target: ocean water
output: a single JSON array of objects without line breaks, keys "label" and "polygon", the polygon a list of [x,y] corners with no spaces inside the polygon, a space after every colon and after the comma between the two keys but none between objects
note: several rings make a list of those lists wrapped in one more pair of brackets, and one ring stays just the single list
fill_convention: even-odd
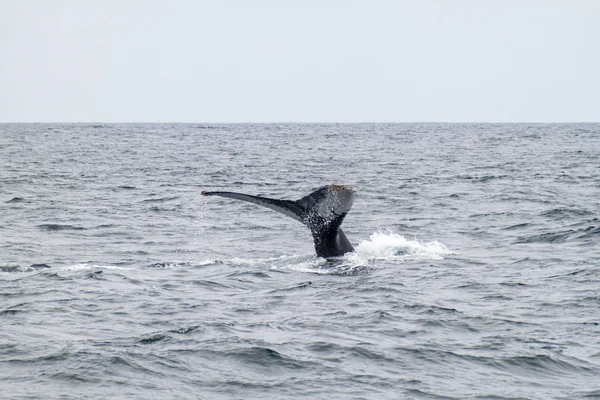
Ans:
[{"label": "ocean water", "polygon": [[[13,399],[499,399],[600,399],[600,124],[0,124],[0,398]],[[297,222],[271,210],[229,199],[200,196],[201,190],[226,190],[294,200],[330,183],[353,185],[358,196],[342,227],[357,251],[331,261],[315,257],[310,231]]]}]

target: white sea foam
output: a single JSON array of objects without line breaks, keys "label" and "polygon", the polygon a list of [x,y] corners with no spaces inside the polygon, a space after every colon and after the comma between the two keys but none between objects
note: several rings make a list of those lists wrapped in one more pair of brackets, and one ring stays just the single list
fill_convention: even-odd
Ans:
[{"label": "white sea foam", "polygon": [[130,270],[131,268],[122,267],[113,265],[96,264],[86,263],[81,263],[77,264],[56,268],[52,268],[53,271],[73,271],[93,269],[102,269],[123,270]]},{"label": "white sea foam", "polygon": [[372,234],[369,239],[363,241],[356,246],[355,251],[338,258],[329,261],[322,258],[302,256],[288,256],[267,260],[272,269],[289,269],[301,272],[305,272],[325,274],[352,274],[370,268],[376,268],[378,264],[376,261],[380,260],[402,262],[413,260],[441,260],[447,255],[455,253],[438,241],[423,241],[416,239],[408,239],[391,231],[380,231]]},{"label": "white sea foam", "polygon": [[356,247],[355,252],[347,255],[351,258],[355,257],[368,260],[386,259],[413,260],[411,259],[422,260],[427,259],[440,260],[446,255],[454,253],[443,244],[437,241],[423,241],[416,239],[411,240],[390,231],[380,231],[372,234],[368,240],[364,240]]},{"label": "white sea foam", "polygon": [[203,266],[215,264],[215,261],[210,259],[205,259],[205,260],[195,263],[196,266]]}]

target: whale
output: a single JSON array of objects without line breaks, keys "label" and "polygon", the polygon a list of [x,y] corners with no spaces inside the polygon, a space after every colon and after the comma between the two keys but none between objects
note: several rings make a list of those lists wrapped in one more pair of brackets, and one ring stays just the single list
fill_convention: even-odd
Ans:
[{"label": "whale", "polygon": [[327,258],[338,257],[355,250],[352,245],[340,227],[343,221],[353,204],[357,190],[350,186],[333,184],[320,188],[296,201],[275,199],[227,191],[201,191],[202,196],[216,196],[245,201],[277,211],[300,222],[309,228],[312,234],[316,254],[320,257]]}]

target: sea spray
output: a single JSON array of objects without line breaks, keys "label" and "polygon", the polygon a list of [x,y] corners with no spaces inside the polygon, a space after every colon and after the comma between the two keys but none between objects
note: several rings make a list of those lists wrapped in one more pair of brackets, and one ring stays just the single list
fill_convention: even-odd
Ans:
[{"label": "sea spray", "polygon": [[420,260],[427,259],[443,259],[443,256],[453,253],[444,244],[437,241],[423,241],[416,239],[410,240],[400,235],[387,230],[373,233],[368,240],[363,240],[356,248],[356,253],[360,258],[367,259],[416,259]]}]

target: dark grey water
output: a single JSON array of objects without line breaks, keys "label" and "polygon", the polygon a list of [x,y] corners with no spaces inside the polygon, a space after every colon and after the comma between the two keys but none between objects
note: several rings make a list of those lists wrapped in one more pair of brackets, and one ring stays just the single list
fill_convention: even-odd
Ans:
[{"label": "dark grey water", "polygon": [[[0,132],[0,397],[19,399],[191,398],[196,399],[310,398],[315,399],[585,399],[600,398],[600,124],[304,124],[225,125],[171,124],[2,124]],[[203,198],[199,191],[224,189],[278,198],[297,199],[330,182],[355,186],[359,194],[342,227],[357,251],[331,263],[315,256],[309,231],[299,223],[265,208],[221,198]]]}]

